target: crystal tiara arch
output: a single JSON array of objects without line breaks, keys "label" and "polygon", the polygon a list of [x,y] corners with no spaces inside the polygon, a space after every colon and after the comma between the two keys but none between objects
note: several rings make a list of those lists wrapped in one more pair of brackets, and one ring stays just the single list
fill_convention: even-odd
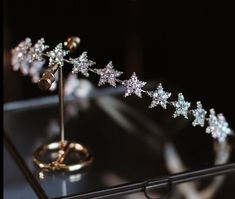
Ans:
[{"label": "crystal tiara arch", "polygon": [[[45,52],[49,47],[45,42],[44,38],[39,39],[33,46],[30,38],[27,38],[18,44],[12,51],[12,57],[11,62],[14,70],[21,70],[23,74],[27,75],[27,74],[31,75],[33,82],[37,83],[45,61],[45,57],[49,58],[49,68],[56,64],[63,68],[64,63],[68,63],[72,65],[72,74],[80,73],[86,77],[89,77],[89,73],[93,73],[99,76],[98,87],[107,84],[116,87],[117,83],[123,85],[126,89],[124,96],[125,98],[133,94],[139,96],[137,97],[142,98],[142,94],[149,96],[152,100],[148,108],[154,108],[159,106],[166,110],[168,106],[172,106],[175,110],[172,116],[175,118],[180,116],[187,119],[190,114],[194,119],[192,123],[193,126],[198,126],[202,127],[206,126],[205,132],[209,134],[220,142],[225,142],[228,135],[233,135],[233,132],[222,113],[217,114],[213,108],[207,112],[203,107],[201,101],[196,101],[196,107],[193,109],[190,102],[186,101],[182,93],[179,93],[177,101],[169,101],[169,98],[173,95],[169,92],[165,91],[161,83],[159,83],[155,91],[149,91],[142,89],[147,83],[143,81],[139,80],[135,72],[132,73],[131,77],[127,80],[122,80],[118,78],[123,74],[123,72],[115,70],[112,61],[109,61],[107,65],[103,68],[94,68],[95,62],[88,59],[88,56],[86,51],[82,53],[79,57],[73,58],[64,58],[68,55],[69,51],[63,49],[63,44],[59,43],[55,48],[50,51]],[[210,116],[207,116],[208,112]]]}]

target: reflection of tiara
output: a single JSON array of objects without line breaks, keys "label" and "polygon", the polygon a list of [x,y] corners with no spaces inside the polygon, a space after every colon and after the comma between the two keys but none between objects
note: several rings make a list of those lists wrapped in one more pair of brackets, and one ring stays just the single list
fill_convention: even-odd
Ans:
[{"label": "reflection of tiara", "polygon": [[13,69],[16,70],[20,69],[25,74],[30,74],[34,82],[39,81],[39,76],[42,71],[43,64],[45,63],[44,57],[49,57],[49,69],[53,73],[44,73],[44,75],[50,88],[55,79],[53,75],[55,72],[54,66],[63,67],[65,62],[73,65],[72,72],[74,74],[80,73],[89,78],[89,71],[100,76],[98,86],[106,84],[116,87],[117,82],[118,83],[126,87],[126,91],[124,95],[126,97],[134,94],[141,98],[143,93],[152,98],[152,101],[149,107],[150,109],[159,105],[166,110],[168,104],[176,108],[173,117],[175,118],[181,115],[188,120],[188,115],[194,116],[193,127],[198,125],[202,127],[207,123],[206,133],[210,134],[220,142],[226,141],[227,135],[232,135],[232,131],[222,113],[216,115],[215,110],[210,108],[210,114],[208,118],[206,117],[207,111],[204,110],[200,101],[197,102],[197,107],[194,109],[190,109],[191,103],[186,101],[182,93],[178,93],[178,101],[167,101],[171,97],[171,93],[165,91],[160,83],[155,91],[147,91],[142,89],[147,83],[143,81],[140,81],[134,72],[129,80],[121,80],[117,78],[122,74],[122,72],[115,70],[111,60],[103,69],[90,68],[97,63],[88,59],[87,52],[83,52],[79,57],[65,59],[64,57],[70,52],[63,49],[62,43],[58,44],[52,51],[44,52],[50,46],[46,46],[43,38],[37,41],[37,42],[33,47],[31,39],[27,38],[19,44],[16,48],[12,50],[12,60]]}]

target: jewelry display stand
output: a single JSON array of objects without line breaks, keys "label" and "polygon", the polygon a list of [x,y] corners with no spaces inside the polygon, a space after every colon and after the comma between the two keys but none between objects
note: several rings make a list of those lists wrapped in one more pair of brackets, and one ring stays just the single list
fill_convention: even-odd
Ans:
[{"label": "jewelry display stand", "polygon": [[[61,139],[60,141],[48,144],[42,146],[36,150],[33,156],[33,160],[39,168],[45,171],[61,171],[59,170],[66,171],[76,171],[86,167],[91,164],[93,158],[92,158],[90,153],[88,149],[84,146],[78,143],[65,140],[64,121],[64,94],[63,71],[63,67],[57,64],[52,65],[47,71],[43,73],[43,75],[38,84],[40,89],[45,90],[49,90],[55,80],[55,74],[58,70],[59,76],[59,94],[58,92],[59,97],[60,127],[60,131]],[[77,37],[70,37],[64,44],[65,48],[70,51],[74,51],[78,46],[81,40]],[[67,160],[67,157],[70,157],[70,160]],[[47,157],[47,160],[44,158]]]}]

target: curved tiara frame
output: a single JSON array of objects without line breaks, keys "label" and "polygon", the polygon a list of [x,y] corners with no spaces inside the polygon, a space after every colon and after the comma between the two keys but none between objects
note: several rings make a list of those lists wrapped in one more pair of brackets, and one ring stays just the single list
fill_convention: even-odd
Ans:
[{"label": "curved tiara frame", "polygon": [[[189,115],[194,116],[193,126],[199,126],[203,127],[207,124],[206,133],[210,134],[213,138],[217,139],[220,143],[226,141],[227,135],[233,135],[233,132],[222,113],[216,115],[215,111],[213,108],[209,110],[209,115],[207,118],[207,111],[202,107],[202,103],[198,101],[195,108],[191,108],[191,103],[185,100],[182,93],[178,93],[178,100],[174,101],[167,100],[171,97],[171,93],[164,91],[161,82],[157,87],[155,91],[147,91],[142,88],[147,84],[143,81],[140,81],[134,71],[129,80],[125,80],[117,79],[124,73],[114,69],[112,61],[109,62],[105,67],[100,69],[92,68],[96,63],[88,59],[87,52],[83,52],[79,57],[73,58],[69,57],[68,60],[64,57],[68,55],[69,51],[63,49],[63,44],[59,43],[53,50],[45,52],[45,50],[49,48],[49,46],[44,44],[45,42],[43,37],[34,44],[33,46],[30,38],[27,38],[12,50],[12,57],[11,61],[14,70],[21,70],[24,75],[29,74],[32,78],[33,83],[37,83],[43,70],[42,68],[45,62],[45,57],[49,57],[49,68],[56,64],[63,68],[65,62],[70,64],[73,66],[72,70],[72,74],[80,73],[86,77],[89,77],[89,71],[100,76],[98,86],[108,84],[116,88],[117,82],[127,88],[124,97],[134,94],[141,98],[143,93],[150,97],[152,101],[148,108],[160,106],[165,110],[169,105],[176,109],[173,115],[174,118],[182,116],[187,120]],[[56,89],[55,81],[52,85],[51,89]]]}]

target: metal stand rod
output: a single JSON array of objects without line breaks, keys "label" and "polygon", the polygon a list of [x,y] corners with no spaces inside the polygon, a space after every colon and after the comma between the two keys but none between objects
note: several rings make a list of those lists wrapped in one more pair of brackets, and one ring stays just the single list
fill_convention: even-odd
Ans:
[{"label": "metal stand rod", "polygon": [[[59,103],[60,121],[60,125],[61,143],[63,144],[65,140],[64,137],[64,93],[63,74],[63,67],[56,63],[54,65],[49,67],[43,74],[41,79],[39,80],[38,84],[40,89],[43,90],[48,90],[52,85],[56,78],[55,79],[55,74],[59,69],[59,94],[58,92],[59,98]],[[80,43],[80,38],[75,36],[71,36],[73,37],[69,37],[64,43],[65,48],[71,52],[75,50],[78,46]]]},{"label": "metal stand rod", "polygon": [[63,68],[61,67],[59,67],[59,104],[60,120],[60,129],[61,139],[61,143],[64,143],[64,92],[63,77]]},{"label": "metal stand rod", "polygon": [[[58,70],[59,76],[58,96],[59,100],[59,118],[60,134],[61,138],[60,141],[44,145],[39,148],[35,151],[33,156],[33,160],[36,165],[43,170],[48,171],[62,170],[65,171],[74,171],[79,170],[87,166],[91,163],[93,159],[88,149],[79,143],[73,142],[72,143],[65,140],[64,123],[64,94],[63,71],[63,64],[55,63],[54,64],[49,66],[49,67],[43,74],[41,78],[38,83],[40,89],[44,90],[48,90],[56,80],[55,74]],[[71,52],[77,48],[80,42],[80,38],[72,36],[68,38],[64,45],[65,49]],[[64,162],[66,157],[68,153],[72,153],[81,154],[77,156],[77,162],[69,164]],[[42,157],[47,153],[53,153],[58,150],[56,159],[51,157],[51,162],[43,162]]]}]

